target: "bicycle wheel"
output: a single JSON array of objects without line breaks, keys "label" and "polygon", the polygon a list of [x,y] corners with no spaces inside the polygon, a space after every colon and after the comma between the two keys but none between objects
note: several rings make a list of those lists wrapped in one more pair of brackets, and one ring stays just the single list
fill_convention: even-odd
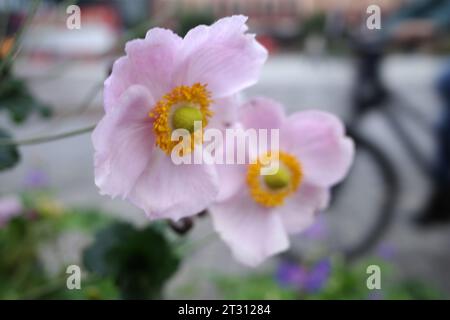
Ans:
[{"label": "bicycle wheel", "polygon": [[343,253],[345,257],[350,260],[357,258],[365,254],[377,244],[387,230],[393,220],[399,193],[399,182],[395,169],[390,160],[378,146],[358,131],[349,127],[348,133],[355,141],[356,149],[355,162],[347,179],[333,190],[333,201],[329,210],[328,218],[330,233],[330,240],[333,249]]}]

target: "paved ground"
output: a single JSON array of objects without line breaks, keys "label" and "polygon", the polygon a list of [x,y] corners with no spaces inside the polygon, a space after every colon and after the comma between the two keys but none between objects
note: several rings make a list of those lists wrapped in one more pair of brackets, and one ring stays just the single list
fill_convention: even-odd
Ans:
[{"label": "paved ground", "polygon": [[[367,134],[382,146],[395,164],[402,181],[402,191],[394,224],[385,237],[384,243],[392,247],[395,254],[394,260],[400,266],[401,276],[412,276],[424,278],[450,292],[450,251],[450,229],[446,227],[420,232],[412,227],[409,220],[427,196],[429,185],[427,178],[420,173],[381,117],[375,113],[360,123]],[[265,94],[284,102],[290,112],[301,109],[314,108],[331,111],[345,118],[350,114],[349,94],[352,83],[352,61],[338,58],[312,59],[298,55],[284,55],[271,58],[265,68],[260,83],[246,92],[247,96]],[[99,196],[93,183],[92,148],[88,134],[56,142],[21,148],[24,160],[15,170],[0,174],[0,193],[13,192],[21,189],[24,176],[29,168],[40,167],[49,173],[53,185],[59,197],[66,203],[75,204],[97,205],[137,223],[145,223],[142,213],[123,201],[115,201]],[[383,195],[383,188],[379,175],[370,159],[362,153],[357,159],[355,171],[335,208],[328,212],[331,234],[330,244],[340,246],[357,239],[374,218],[379,200]],[[396,56],[389,58],[385,65],[384,76],[390,87],[401,95],[406,95],[413,103],[412,107],[425,111],[430,120],[438,115],[438,104],[432,90],[431,83],[441,61],[436,58],[421,56]],[[91,87],[103,79],[108,63],[90,62],[71,66],[60,79],[40,79],[39,74],[47,73],[45,68],[19,64],[18,73],[36,76],[32,82],[33,88],[41,98],[67,110],[74,110]],[[211,293],[209,282],[202,271],[249,272],[232,259],[227,249],[220,241],[211,240],[188,259],[173,284],[173,288],[189,280],[198,282],[203,289],[201,297],[208,297]],[[67,119],[58,118],[46,124],[34,118],[27,128],[15,129],[19,138],[42,133],[62,132],[95,123],[101,116],[101,100],[98,96],[91,109],[83,114]],[[410,134],[416,139],[427,155],[432,156],[433,148],[431,140],[417,128],[411,126]],[[210,222],[205,218],[196,227],[190,237],[194,239],[200,239],[210,232]],[[296,245],[302,246],[301,239],[295,239]],[[269,268],[273,260],[262,267]]]}]

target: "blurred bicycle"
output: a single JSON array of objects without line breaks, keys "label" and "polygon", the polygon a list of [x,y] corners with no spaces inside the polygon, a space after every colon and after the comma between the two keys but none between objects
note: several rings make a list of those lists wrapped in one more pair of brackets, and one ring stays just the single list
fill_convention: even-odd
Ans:
[{"label": "blurred bicycle", "polygon": [[[411,48],[427,40],[438,37],[450,28],[450,0],[433,0],[431,1],[417,1],[397,12],[389,21],[386,30],[374,35],[356,33],[351,37],[356,59],[357,72],[352,95],[353,114],[347,125],[350,134],[355,140],[357,147],[356,163],[354,167],[354,175],[363,164],[368,162],[379,178],[382,187],[377,202],[376,212],[370,226],[349,243],[339,245],[347,258],[352,259],[365,253],[376,245],[393,221],[400,193],[400,179],[397,173],[396,166],[381,146],[362,132],[360,125],[362,118],[373,112],[380,114],[395,136],[402,144],[410,157],[421,171],[430,178],[433,185],[430,200],[415,220],[420,226],[450,221],[450,205],[449,201],[450,189],[449,161],[450,93],[450,68],[446,69],[440,78],[437,87],[446,107],[441,126],[436,136],[439,152],[435,159],[429,159],[414,139],[415,135],[407,130],[404,119],[408,118],[426,133],[433,135],[435,131],[425,115],[416,108],[412,108],[413,103],[386,87],[381,78],[380,71],[383,60],[389,47],[401,45]],[[336,196],[340,197],[346,187],[352,184],[351,176],[346,182],[336,190]],[[335,203],[339,205],[340,198]]]}]

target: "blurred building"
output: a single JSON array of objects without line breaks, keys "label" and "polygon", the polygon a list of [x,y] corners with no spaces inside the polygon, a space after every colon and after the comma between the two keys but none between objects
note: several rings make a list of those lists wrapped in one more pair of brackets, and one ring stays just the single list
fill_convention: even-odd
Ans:
[{"label": "blurred building", "polygon": [[373,4],[379,5],[385,11],[390,11],[406,0],[152,0],[152,13],[155,17],[161,12],[168,10],[172,10],[181,14],[186,14],[196,12],[205,12],[210,14],[215,18],[221,17],[234,14],[244,14],[251,17],[250,24],[253,29],[260,33],[265,33],[281,35],[289,35],[297,32],[302,24],[311,17],[320,14],[329,14],[335,12],[347,12],[350,14],[358,13],[365,14],[367,7]]}]

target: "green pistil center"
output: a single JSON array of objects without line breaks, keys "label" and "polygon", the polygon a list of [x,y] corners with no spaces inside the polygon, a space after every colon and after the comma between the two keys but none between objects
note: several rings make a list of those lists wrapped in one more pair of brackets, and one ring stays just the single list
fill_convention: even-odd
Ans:
[{"label": "green pistil center", "polygon": [[289,171],[284,168],[280,166],[275,174],[262,176],[265,183],[268,188],[274,190],[278,190],[284,188],[288,186],[290,181],[290,175]]},{"label": "green pistil center", "polygon": [[194,125],[196,121],[203,121],[203,116],[201,112],[198,108],[187,105],[177,108],[173,114],[172,119],[172,125],[173,129],[185,129],[192,133],[193,133],[195,128]]}]

